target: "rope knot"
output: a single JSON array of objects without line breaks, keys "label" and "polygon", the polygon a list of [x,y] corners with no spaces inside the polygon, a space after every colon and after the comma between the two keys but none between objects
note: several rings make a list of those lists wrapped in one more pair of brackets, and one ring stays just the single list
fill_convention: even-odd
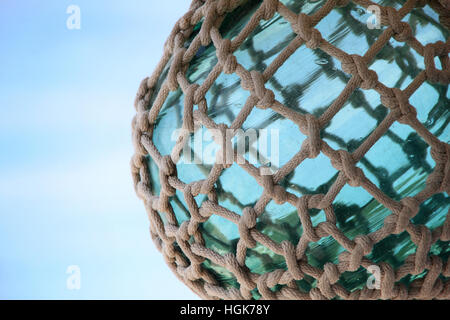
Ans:
[{"label": "rope knot", "polygon": [[381,299],[385,299],[384,300],[393,298],[395,295],[395,273],[393,269],[388,263],[382,262],[379,264],[381,271],[380,287],[381,295]]},{"label": "rope knot", "polygon": [[150,78],[146,77],[141,81],[135,100],[134,105],[137,112],[141,112],[145,110],[150,99],[150,96],[152,92],[152,88],[149,86],[149,82]]},{"label": "rope knot", "polygon": [[310,114],[307,114],[306,117],[307,125],[308,137],[304,142],[304,144],[307,144],[307,147],[309,151],[309,158],[315,158],[319,155],[321,148],[322,144],[322,140],[320,138],[320,124],[318,119],[314,116]]},{"label": "rope knot", "polygon": [[263,5],[264,9],[263,18],[265,20],[269,20],[273,17],[277,10],[278,4],[279,3],[278,0],[265,0]]},{"label": "rope knot", "polygon": [[424,225],[418,225],[408,229],[411,239],[417,246],[414,262],[414,274],[419,274],[426,268],[428,260],[428,254],[431,247],[432,241],[432,236],[431,231]]},{"label": "rope knot", "polygon": [[275,100],[275,96],[272,90],[265,88],[265,82],[261,73],[257,71],[253,70],[252,72],[251,70],[251,76],[253,84],[253,88],[256,95],[259,99],[259,100],[256,106],[262,109],[266,109],[271,107]]},{"label": "rope knot", "polygon": [[192,188],[192,184],[187,184],[189,185],[186,185],[183,191],[185,201],[188,207],[189,211],[191,215],[191,220],[195,222],[205,222],[209,218],[208,216],[204,217],[201,215],[196,201],[193,195]]},{"label": "rope knot", "polygon": [[442,142],[434,146],[432,146],[430,154],[431,154],[431,156],[435,162],[440,164],[444,164],[449,161],[450,161],[450,145]]},{"label": "rope knot", "polygon": [[190,236],[188,232],[188,227],[189,223],[188,221],[184,221],[178,229],[176,233],[176,237],[178,241],[182,241],[187,242],[190,238]]},{"label": "rope knot", "polygon": [[324,271],[318,280],[318,282],[317,286],[319,289],[322,295],[324,295],[327,299],[331,299],[335,297],[337,295],[336,294],[332,288],[331,285],[335,284],[339,279],[340,276],[338,268],[332,263],[326,263],[324,266]]},{"label": "rope knot", "polygon": [[178,20],[178,25],[181,30],[185,30],[191,27],[191,19],[194,13],[194,11],[192,10],[190,10]]},{"label": "rope knot", "polygon": [[311,300],[326,300],[326,297],[322,295],[319,289],[320,288],[312,288],[309,292],[309,293]]},{"label": "rope knot", "polygon": [[412,38],[413,34],[412,35],[412,30],[408,23],[404,22],[402,22],[398,14],[397,10],[391,7],[387,7],[387,12],[386,12],[389,25],[391,26],[394,32],[394,38],[396,41],[403,42],[408,40]]},{"label": "rope knot", "polygon": [[386,91],[389,93],[382,94],[380,97],[381,103],[386,107],[392,110],[394,110],[398,108],[398,101],[394,93],[393,89],[390,89]]},{"label": "rope knot", "polygon": [[271,195],[276,204],[283,204],[287,201],[288,195],[284,188],[277,184],[273,186],[275,187],[274,188],[273,191]]},{"label": "rope knot", "polygon": [[151,130],[152,126],[149,121],[148,116],[148,111],[144,111],[136,114],[133,120],[133,123],[135,130],[138,130],[140,134],[138,138],[139,143],[141,143],[140,140],[140,136],[144,134],[148,134]]},{"label": "rope knot", "polygon": [[446,143],[441,142],[431,148],[431,155],[436,164],[440,164],[442,169],[440,172],[435,169],[434,174],[429,176],[429,182],[427,179],[427,184],[439,183],[439,189],[443,192],[450,192],[450,145]]},{"label": "rope knot", "polygon": [[207,200],[203,202],[199,209],[199,212],[202,217],[206,219],[213,215],[214,209],[214,204],[212,201],[208,200]]},{"label": "rope knot", "polygon": [[359,235],[354,238],[355,245],[351,253],[350,254],[349,267],[349,271],[356,271],[359,267],[361,264],[362,258],[366,255],[370,253],[372,249],[373,243],[369,236],[363,235]]},{"label": "rope knot", "polygon": [[310,209],[314,208],[319,209],[324,209],[329,206],[328,205],[324,205],[322,202],[325,196],[324,194],[312,194],[308,199],[308,208]]},{"label": "rope knot", "polygon": [[338,269],[336,265],[332,263],[329,262],[324,265],[324,274],[327,278],[330,283],[332,284],[336,283],[339,279],[340,278],[340,274]]},{"label": "rope knot", "polygon": [[303,279],[304,275],[299,266],[298,263],[296,255],[296,251],[294,245],[289,241],[283,241],[281,244],[282,247],[284,252],[284,256],[286,260],[286,264],[289,272],[295,280],[299,280]]},{"label": "rope knot", "polygon": [[399,108],[401,116],[398,120],[400,123],[405,124],[411,121],[417,117],[417,112],[415,108],[410,104],[406,95],[404,92],[397,88],[394,88],[393,90],[396,97],[398,101]]},{"label": "rope knot", "polygon": [[343,172],[347,179],[348,185],[355,187],[360,186],[362,181],[363,173],[361,169],[355,166],[355,162],[351,154],[344,150],[338,150],[339,160],[331,160],[331,165],[338,170]]},{"label": "rope knot", "polygon": [[348,55],[343,59],[342,64],[342,70],[346,73],[351,74],[355,76],[359,76],[362,80],[360,87],[367,90],[375,87],[378,81],[378,77],[375,71],[368,69],[367,62],[364,57],[358,55],[352,54],[353,55]]},{"label": "rope knot", "polygon": [[225,260],[226,268],[232,272],[237,279],[241,286],[245,286],[245,287],[250,289],[251,291],[254,287],[254,284],[251,279],[248,273],[248,269],[244,266],[241,266],[234,255],[230,253],[228,253],[223,256],[224,260]]},{"label": "rope knot", "polygon": [[258,279],[257,282],[257,286],[258,290],[261,294],[264,299],[272,300],[276,300],[277,298],[276,294],[271,290],[268,288],[271,288],[275,286],[281,278],[283,275],[285,271],[282,269],[276,269],[274,271],[262,274]]},{"label": "rope knot", "polygon": [[416,118],[417,114],[416,110],[409,102],[407,95],[401,90],[397,88],[392,88],[386,93],[381,96],[381,100],[382,104],[394,112],[398,112],[399,116],[397,120],[398,121],[403,124],[406,124]]},{"label": "rope knot", "polygon": [[298,213],[301,223],[303,230],[303,231],[308,239],[313,242],[316,242],[320,240],[320,238],[316,233],[312,224],[312,223],[308,209],[309,207],[309,203],[311,199],[312,195],[304,195],[301,197],[297,199],[296,205]]},{"label": "rope knot", "polygon": [[312,21],[310,17],[303,13],[299,13],[297,20],[292,26],[293,31],[299,35],[305,42],[307,47],[314,50],[319,47],[322,40],[322,36],[318,30],[312,27]]},{"label": "rope knot", "polygon": [[[176,166],[169,155],[167,155],[162,157],[159,163],[159,168],[160,170],[159,174],[161,187],[161,191],[168,196],[173,196],[177,190],[171,186],[169,182],[169,176],[177,175]],[[167,208],[168,204],[160,198],[160,205],[164,206],[161,211],[167,211],[168,207]]]},{"label": "rope knot", "polygon": [[148,101],[143,97],[135,101],[135,107],[137,111],[137,113],[141,113],[147,111]]},{"label": "rope knot", "polygon": [[169,176],[170,176],[176,173],[176,167],[171,158],[169,155],[166,155],[161,158],[159,170],[160,169],[164,175]]},{"label": "rope knot", "polygon": [[218,48],[217,49],[217,57],[223,68],[224,73],[229,74],[231,74],[235,72],[237,65],[237,61],[236,57],[232,54],[231,47],[231,40],[229,39],[224,39],[220,44]]},{"label": "rope knot", "polygon": [[250,230],[256,226],[257,214],[255,210],[251,207],[247,207],[242,211],[242,215],[239,220],[238,226],[240,235],[246,246],[250,248],[254,248],[257,244],[255,240],[251,235]]},{"label": "rope knot", "polygon": [[403,232],[406,228],[411,218],[412,219],[418,213],[419,209],[419,203],[415,198],[409,197],[407,197],[401,200],[402,208],[399,213],[396,217],[394,233],[399,234]]},{"label": "rope knot", "polygon": [[354,75],[358,73],[358,71],[355,63],[353,59],[352,55],[343,55],[341,63],[342,72],[343,70],[345,73]]}]

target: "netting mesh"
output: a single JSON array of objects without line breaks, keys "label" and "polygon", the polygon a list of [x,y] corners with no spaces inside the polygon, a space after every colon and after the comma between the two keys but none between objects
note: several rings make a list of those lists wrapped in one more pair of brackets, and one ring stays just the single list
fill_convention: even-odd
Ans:
[{"label": "netting mesh", "polygon": [[[135,101],[137,113],[133,121],[133,135],[135,154],[132,160],[132,172],[137,194],[144,201],[150,221],[150,232],[155,243],[176,275],[203,299],[251,299],[253,290],[257,290],[263,299],[375,299],[450,298],[450,262],[430,253],[431,246],[438,241],[450,242],[450,213],[441,226],[431,230],[424,225],[411,223],[411,219],[418,213],[420,205],[437,193],[450,192],[450,145],[439,140],[417,118],[416,109],[410,103],[410,96],[425,82],[446,84],[450,83],[449,40],[423,45],[414,37],[409,24],[401,21],[413,8],[428,4],[439,14],[441,24],[449,28],[450,2],[445,0],[435,1],[407,0],[399,10],[381,6],[381,23],[387,27],[364,55],[347,54],[324,39],[315,26],[335,8],[348,5],[349,0],[329,0],[312,15],[296,14],[278,0],[265,0],[233,41],[222,37],[218,29],[226,16],[243,2],[236,0],[195,1],[191,4],[191,8],[176,24],[166,44],[163,57],[152,76],[143,80]],[[162,155],[153,142],[153,133],[157,117],[169,93],[180,88],[184,94],[183,128],[192,133],[197,125],[222,131],[239,129],[253,108],[270,109],[293,122],[307,138],[296,155],[273,175],[264,175],[244,158],[239,163],[265,190],[256,204],[237,213],[221,206],[217,200],[215,184],[227,164],[216,162],[206,179],[186,184],[177,177],[176,163],[186,139],[180,137],[170,155]],[[389,129],[396,122],[410,126],[431,148],[431,155],[436,164],[426,181],[425,188],[414,196],[395,201],[369,180],[357,164],[370,149]],[[277,101],[273,92],[266,88],[266,83],[291,55],[302,45],[312,49],[318,49],[339,60],[343,71],[352,76],[346,87],[321,116],[300,113]],[[389,113],[355,151],[335,150],[321,138],[321,131],[358,88],[375,90]],[[364,188],[370,195],[391,212],[380,229],[350,239],[337,227],[333,201],[346,184]],[[261,20],[270,20],[276,12],[291,24],[296,36],[262,72],[246,70],[237,60],[233,53],[255,29]],[[391,38],[407,44],[423,57],[425,67],[404,90],[388,87],[379,81],[377,73],[368,68],[368,64]],[[315,158],[320,154],[325,155],[339,172],[338,177],[326,193],[297,197],[278,183],[308,158]],[[215,123],[209,116],[205,95],[222,72],[239,76],[242,88],[250,92],[250,96],[230,126]],[[303,231],[298,242],[294,244],[289,241],[278,243],[255,228],[258,218],[271,200],[280,205],[287,202],[296,207]],[[218,215],[236,224],[240,234],[235,253],[221,255],[206,246],[199,226],[212,215]],[[396,270],[386,262],[376,263],[367,258],[375,245],[392,234],[399,234],[406,231],[416,246],[416,251]],[[326,263],[322,269],[308,264],[305,254],[308,244],[329,236],[333,237],[345,250],[339,257],[339,263]],[[257,244],[262,245],[285,259],[286,267],[262,274],[252,273],[245,264],[246,252]],[[199,48],[213,43],[219,60],[201,85],[190,83],[186,76],[187,69]],[[350,291],[337,282],[344,272],[356,270],[361,267],[367,269],[376,264],[381,270],[381,284],[379,289],[362,288]],[[202,264],[207,259],[233,273],[239,284],[238,288],[222,286]],[[169,200],[177,191],[181,191],[189,209],[190,219],[179,224]],[[148,156],[159,167],[160,194],[152,194]],[[307,292],[299,288],[295,281],[303,279],[305,274],[317,280],[315,287]],[[313,227],[309,212],[312,208],[325,211],[326,220]],[[407,286],[398,281],[409,274],[417,275],[424,272],[424,276]],[[170,67],[162,85],[155,91],[156,85],[166,65]],[[376,4],[368,0],[352,0],[365,8]],[[201,193],[209,198],[199,206],[194,199]],[[186,47],[186,42],[200,22],[202,27]],[[434,58],[439,58],[442,69],[436,67]],[[234,161],[241,155],[234,153]],[[277,290],[271,289],[280,284]]]}]

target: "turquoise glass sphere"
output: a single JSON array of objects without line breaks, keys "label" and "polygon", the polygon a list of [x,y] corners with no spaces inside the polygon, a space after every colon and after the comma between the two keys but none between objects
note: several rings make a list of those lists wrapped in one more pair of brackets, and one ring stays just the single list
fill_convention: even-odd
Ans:
[{"label": "turquoise glass sphere", "polygon": [[[413,196],[424,189],[427,178],[436,164],[430,154],[430,147],[410,126],[395,122],[364,156],[357,165],[372,182],[388,196],[396,201]],[[344,89],[352,76],[342,71],[340,61],[319,49],[312,50],[304,45],[297,49],[266,83],[266,87],[274,92],[276,101],[300,113],[320,117]],[[345,104],[321,131],[321,138],[335,150],[342,149],[352,153],[369,136],[388,114],[389,110],[383,105],[377,92],[358,88],[350,96]],[[343,51],[363,56],[387,27],[368,29],[367,21],[371,14],[351,1],[347,6],[334,9],[315,26],[326,40]],[[391,211],[377,201],[363,187],[353,187],[346,184],[332,203],[338,227],[349,239],[378,230]],[[261,20],[258,26],[234,53],[237,60],[245,69],[263,72],[296,36],[290,24],[277,12],[271,20]],[[404,42],[399,42],[392,38],[376,55],[368,67],[377,73],[379,81],[389,87],[404,90],[425,67],[423,57]],[[448,85],[425,82],[412,95],[409,101],[417,110],[417,118],[439,140],[448,143],[450,139],[450,94]],[[279,183],[287,191],[299,197],[304,195],[325,194],[336,180],[339,172],[322,152],[317,158],[305,160]],[[238,214],[246,207],[253,207],[264,191],[246,171],[235,163],[223,171],[215,186],[219,205]],[[222,73],[207,92],[205,98],[208,105],[208,116],[216,123],[231,125],[242,108],[250,93],[242,88],[239,76]],[[272,110],[253,108],[241,129],[276,129],[279,133],[279,168],[287,163],[299,150],[306,137],[293,122]],[[303,230],[296,208],[287,202],[280,205],[271,200],[257,220],[256,229],[278,243],[287,240],[295,244],[300,240]],[[180,88],[169,93],[159,114],[153,132],[153,140],[161,155],[170,155],[176,141],[172,138],[174,130],[181,128],[183,121],[184,94]],[[214,214],[199,226],[207,247],[222,255],[235,251],[240,235],[237,225],[220,216]],[[449,30],[440,24],[438,16],[429,6],[414,9],[401,20],[410,24],[414,36],[423,44],[445,41],[450,35]],[[373,263],[388,262],[394,269],[404,264],[407,257],[415,252],[416,246],[406,231],[380,241],[367,256]],[[421,204],[418,214],[412,219],[413,223],[422,224],[432,230],[443,225],[450,207],[450,199],[447,193],[437,193]],[[262,274],[287,266],[284,258],[260,244],[248,250],[245,264],[252,273]],[[338,264],[338,255],[345,250],[332,236],[309,243],[306,255],[309,264],[320,269],[328,262]],[[201,85],[218,62],[214,44],[199,48],[185,73],[189,82]],[[235,39],[262,2],[249,0],[226,16],[220,27],[222,38]],[[212,163],[180,163],[176,164],[178,178],[186,184],[206,178],[211,170]],[[239,287],[237,280],[229,270],[207,259],[201,264],[225,287]],[[362,267],[354,272],[344,272],[338,282],[350,291],[364,287],[370,274]],[[324,0],[283,0],[282,3],[294,12],[312,15],[324,5]],[[177,190],[170,203],[180,224],[190,218],[190,213],[182,193]],[[447,262],[450,252],[448,242],[438,240],[432,246],[430,252]],[[158,167],[148,156],[153,193],[158,195],[161,190]],[[317,285],[317,279],[307,276],[296,283],[306,293]],[[313,226],[326,220],[324,210],[312,209],[310,213]],[[157,82],[155,93],[168,76],[170,61]],[[405,1],[384,0],[380,4],[400,8]],[[400,280],[407,285],[424,274],[406,276]],[[201,29],[200,21],[185,45],[186,48]],[[199,206],[208,196],[201,194],[195,198]],[[254,289],[253,298],[259,298],[260,294]],[[150,107],[156,98],[155,94],[150,98]]]}]

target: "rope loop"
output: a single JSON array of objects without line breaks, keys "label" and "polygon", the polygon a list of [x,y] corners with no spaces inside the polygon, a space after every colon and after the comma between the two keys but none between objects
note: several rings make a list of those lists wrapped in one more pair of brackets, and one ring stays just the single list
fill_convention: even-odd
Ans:
[{"label": "rope loop", "polygon": [[292,25],[293,31],[301,37],[305,42],[307,47],[311,49],[316,49],[320,46],[322,39],[320,32],[316,29],[312,27],[312,22],[310,17],[304,13],[300,13],[297,18],[296,23]]},{"label": "rope loop", "polygon": [[360,267],[361,263],[363,257],[371,252],[373,244],[371,238],[365,235],[358,235],[354,240],[355,245],[350,255],[349,266],[349,271],[355,271]]},{"label": "rope loop", "polygon": [[[425,70],[428,80],[433,83],[448,84],[450,81],[450,64],[448,55],[450,51],[450,42],[448,41],[445,43],[441,41],[437,41],[437,42],[426,45],[424,49],[424,56]],[[439,70],[436,68],[434,58],[439,57],[443,69]]]}]

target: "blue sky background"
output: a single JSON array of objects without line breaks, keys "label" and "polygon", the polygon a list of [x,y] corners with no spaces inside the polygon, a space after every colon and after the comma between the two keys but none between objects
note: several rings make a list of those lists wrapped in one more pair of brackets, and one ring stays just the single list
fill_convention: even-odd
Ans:
[{"label": "blue sky background", "polygon": [[[134,114],[133,101],[140,81],[151,73],[159,60],[165,40],[176,20],[188,9],[189,0],[156,1],[140,0],[121,1],[1,0],[0,5],[0,164],[0,299],[106,299],[110,298],[157,299],[188,299],[197,297],[173,276],[150,239],[146,214],[143,205],[134,193],[129,166],[133,149],[131,141],[131,119]],[[81,269],[81,290],[73,291],[66,289],[68,265],[78,265]],[[68,30],[66,9],[71,3],[81,8],[81,30]]]}]

